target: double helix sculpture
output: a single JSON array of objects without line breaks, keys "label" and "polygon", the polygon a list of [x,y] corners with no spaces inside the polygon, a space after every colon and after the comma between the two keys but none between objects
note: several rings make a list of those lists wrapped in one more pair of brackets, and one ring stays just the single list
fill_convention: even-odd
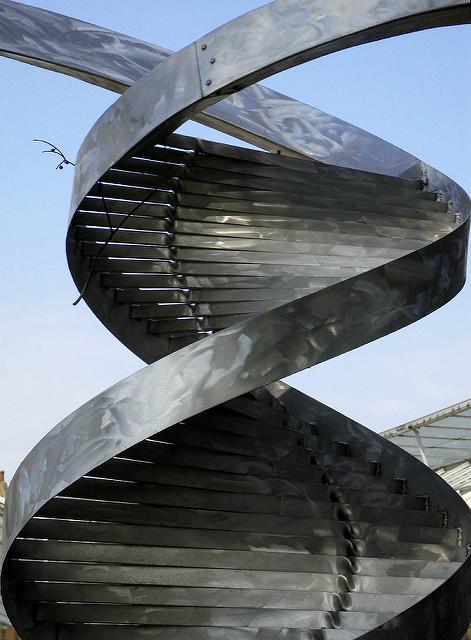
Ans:
[{"label": "double helix sculpture", "polygon": [[[86,136],[77,160],[66,249],[71,272],[82,297],[103,324],[149,365],[91,400],[56,426],[28,455],[13,478],[7,500],[1,590],[9,616],[23,640],[250,640],[460,640],[469,622],[471,517],[462,499],[422,463],[359,424],[278,381],[282,378],[411,324],[449,301],[464,284],[470,200],[458,184],[413,156],[364,131],[256,83],[275,72],[351,46],[426,28],[470,22],[470,3],[453,0],[278,0],[231,21],[176,53],[80,21],[7,0],[0,0],[0,49],[3,55],[73,76],[122,93]],[[262,149],[255,150],[174,134],[177,127],[190,117]]]}]

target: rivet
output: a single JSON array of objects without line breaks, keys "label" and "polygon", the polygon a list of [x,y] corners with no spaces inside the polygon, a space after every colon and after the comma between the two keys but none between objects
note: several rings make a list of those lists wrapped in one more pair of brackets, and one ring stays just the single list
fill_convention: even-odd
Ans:
[{"label": "rivet", "polygon": [[207,79],[205,84],[208,86],[212,84],[212,80],[211,79]]},{"label": "rivet", "polygon": [[210,63],[213,64],[214,64],[216,60],[213,56],[211,59],[210,57]]},{"label": "rivet", "polygon": [[206,44],[202,44],[201,47],[201,48],[203,51],[207,49],[207,45]]}]

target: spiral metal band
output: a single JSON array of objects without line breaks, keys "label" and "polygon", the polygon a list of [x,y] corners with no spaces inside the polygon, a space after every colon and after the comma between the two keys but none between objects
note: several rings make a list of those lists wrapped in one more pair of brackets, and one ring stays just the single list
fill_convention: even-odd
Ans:
[{"label": "spiral metal band", "polygon": [[[464,284],[470,200],[455,182],[411,155],[355,127],[255,83],[276,72],[344,48],[421,29],[470,22],[469,3],[442,0],[366,1],[278,0],[240,17],[175,53],[85,23],[6,0],[0,0],[0,51],[5,55],[68,74],[123,93],[89,132],[78,155],[66,250],[72,275],[87,304],[115,336],[150,365],[95,397],[56,426],[27,457],[12,480],[6,511],[2,588],[9,615],[24,639],[135,638],[316,639],[460,639],[469,620],[470,567],[465,544],[471,541],[471,522],[467,506],[444,482],[415,459],[353,421],[287,387],[277,380],[407,326],[449,301]],[[172,132],[189,117],[267,149],[268,153],[176,135]],[[276,509],[264,494],[278,499]]]}]

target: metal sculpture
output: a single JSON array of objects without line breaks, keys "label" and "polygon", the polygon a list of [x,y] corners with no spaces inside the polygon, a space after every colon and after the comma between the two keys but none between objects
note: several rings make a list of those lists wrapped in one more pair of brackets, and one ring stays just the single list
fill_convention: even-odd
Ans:
[{"label": "metal sculpture", "polygon": [[[230,22],[175,53],[75,20],[6,0],[0,0],[0,49],[6,55],[123,92],[87,135],[77,159],[67,249],[70,268],[80,294],[100,320],[129,348],[151,365],[94,398],[53,429],[26,458],[12,481],[6,511],[2,589],[8,613],[24,640],[136,638],[340,640],[351,639],[460,639],[469,621],[470,561],[466,560],[471,524],[468,508],[448,486],[420,462],[362,426],[277,381],[283,377],[378,338],[423,317],[451,299],[464,284],[470,198],[452,180],[407,153],[359,129],[254,83],[277,71],[353,45],[426,28],[470,21],[469,4],[454,0],[360,0],[278,0]],[[267,153],[172,134],[189,117],[267,149]]]}]

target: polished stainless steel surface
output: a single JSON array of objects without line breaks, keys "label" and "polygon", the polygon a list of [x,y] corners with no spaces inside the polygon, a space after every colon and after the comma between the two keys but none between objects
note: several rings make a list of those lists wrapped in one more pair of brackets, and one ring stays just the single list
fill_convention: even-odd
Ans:
[{"label": "polished stainless steel surface", "polygon": [[[132,84],[95,125],[82,145],[77,162],[67,249],[71,272],[84,300],[114,335],[150,365],[86,403],[52,430],[27,457],[12,481],[7,507],[2,585],[8,611],[25,640],[83,638],[243,638],[340,639],[350,638],[459,639],[469,621],[470,570],[465,551],[471,537],[471,518],[465,505],[446,484],[415,459],[349,419],[277,382],[280,378],[340,354],[414,322],[449,301],[464,284],[470,201],[462,189],[446,176],[384,141],[252,83],[283,69],[345,47],[425,28],[469,21],[469,4],[448,0],[377,1],[278,0],[229,23],[174,54],[74,20],[3,0],[0,5],[7,27],[0,32],[0,49],[9,55],[120,91]],[[253,151],[171,133],[186,118],[195,118],[282,154]],[[74,45],[54,44],[58,26],[77,35]],[[307,122],[300,137],[287,116]]]},{"label": "polished stainless steel surface", "polygon": [[[420,163],[414,156],[371,134],[309,105],[304,104],[261,85],[252,85],[199,113],[191,114],[193,119],[267,149],[293,155],[308,156],[334,164],[394,175],[420,176]],[[0,54],[71,75],[115,91],[121,92],[165,59],[172,52],[152,44],[71,18],[9,0],[0,0]],[[33,41],[29,36],[32,29],[38,35]]]}]

